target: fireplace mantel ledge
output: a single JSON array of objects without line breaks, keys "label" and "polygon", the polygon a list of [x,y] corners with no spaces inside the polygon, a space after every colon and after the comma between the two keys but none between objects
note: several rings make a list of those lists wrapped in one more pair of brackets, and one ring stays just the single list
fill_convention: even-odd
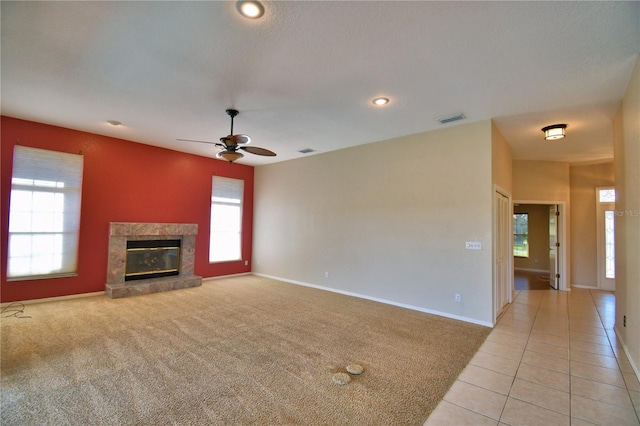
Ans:
[{"label": "fireplace mantel ledge", "polygon": [[198,224],[167,223],[147,223],[125,222],[110,222],[110,236],[125,236],[148,235],[196,235],[198,231]]}]

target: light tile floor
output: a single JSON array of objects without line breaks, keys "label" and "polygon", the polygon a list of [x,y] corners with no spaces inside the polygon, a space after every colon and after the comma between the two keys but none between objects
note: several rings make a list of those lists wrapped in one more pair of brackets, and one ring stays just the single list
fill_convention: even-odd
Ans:
[{"label": "light tile floor", "polygon": [[514,300],[487,339],[424,425],[640,425],[640,384],[613,330],[615,318],[615,295],[611,292],[577,289],[567,292],[548,290],[518,291]]}]

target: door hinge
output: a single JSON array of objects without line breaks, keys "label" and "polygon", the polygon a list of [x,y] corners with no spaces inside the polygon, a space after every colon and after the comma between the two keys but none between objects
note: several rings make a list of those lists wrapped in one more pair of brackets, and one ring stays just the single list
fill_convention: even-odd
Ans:
[{"label": "door hinge", "polygon": [[560,243],[558,242],[555,243],[556,247],[560,247]]},{"label": "door hinge", "polygon": [[556,278],[559,279],[560,278],[560,274],[556,274]]},{"label": "door hinge", "polygon": [[556,211],[555,214],[556,216],[560,216],[560,212],[558,211]]}]

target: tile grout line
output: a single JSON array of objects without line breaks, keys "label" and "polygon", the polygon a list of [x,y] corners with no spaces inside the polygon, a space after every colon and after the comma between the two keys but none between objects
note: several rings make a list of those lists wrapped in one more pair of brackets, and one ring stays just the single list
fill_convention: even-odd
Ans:
[{"label": "tile grout line", "polygon": [[[518,362],[518,367],[517,367],[506,398],[505,403],[499,416],[498,423],[502,423],[502,418],[511,394],[515,381],[517,377],[517,374],[521,367],[523,358],[531,336],[535,321],[538,316],[543,297],[541,297],[539,301],[536,309],[536,313],[532,320],[524,347],[522,353]],[[513,308],[513,303],[514,305],[516,299],[514,298],[511,308]]]},{"label": "tile grout line", "polygon": [[[600,321],[605,331],[605,334],[615,358],[618,369],[621,375],[630,400],[632,403],[631,405],[638,421],[640,424],[640,415],[634,404],[627,381],[623,373],[618,353],[614,350],[610,335],[607,331],[607,329],[597,304],[596,305],[592,291],[593,290],[589,290],[589,294],[593,302]],[[616,347],[617,345],[617,335],[613,329],[614,339],[616,339]],[[615,322],[615,316],[614,319]]]},{"label": "tile grout line", "polygon": [[573,394],[572,369],[572,356],[571,333],[571,324],[570,291],[567,295],[566,300],[567,323],[568,329],[567,340],[568,350],[568,364],[569,386],[569,425],[573,422],[572,410]]}]

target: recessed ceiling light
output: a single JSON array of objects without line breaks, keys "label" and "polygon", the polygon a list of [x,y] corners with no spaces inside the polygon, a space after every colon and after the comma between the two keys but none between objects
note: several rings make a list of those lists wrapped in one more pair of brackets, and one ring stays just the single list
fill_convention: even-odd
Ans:
[{"label": "recessed ceiling light", "polygon": [[238,1],[236,6],[239,13],[248,18],[252,19],[256,19],[261,17],[264,13],[264,6],[258,1],[246,1],[240,0],[242,1]]},{"label": "recessed ceiling light", "polygon": [[122,123],[116,120],[109,120],[106,122],[113,126],[121,126],[122,124]]},{"label": "recessed ceiling light", "polygon": [[389,103],[389,99],[384,97],[381,97],[373,99],[372,103],[377,106],[381,106],[385,105]]}]

